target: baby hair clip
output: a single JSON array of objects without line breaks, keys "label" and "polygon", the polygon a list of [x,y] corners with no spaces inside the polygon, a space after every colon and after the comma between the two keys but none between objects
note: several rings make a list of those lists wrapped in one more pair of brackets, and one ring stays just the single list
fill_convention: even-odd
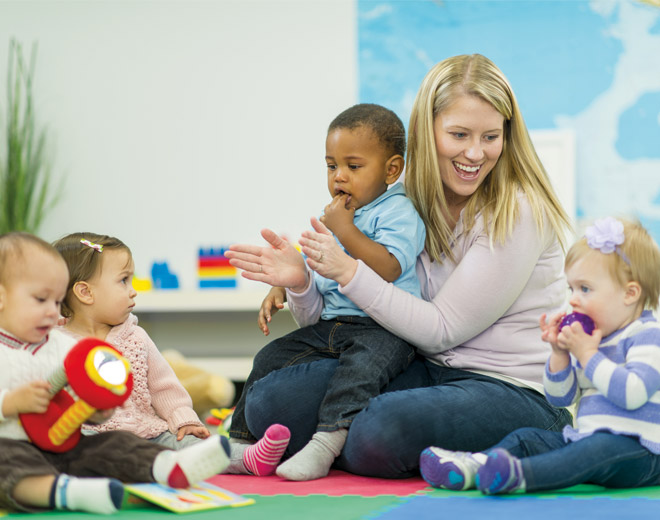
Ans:
[{"label": "baby hair clip", "polygon": [[612,217],[605,218],[596,220],[593,225],[588,227],[585,232],[585,237],[590,248],[596,249],[605,254],[610,254],[615,252],[623,259],[626,264],[630,265],[630,261],[619,247],[625,240],[623,223]]},{"label": "baby hair clip", "polygon": [[80,242],[81,243],[93,249],[94,249],[100,253],[103,251],[103,245],[97,244],[85,239],[81,239]]}]

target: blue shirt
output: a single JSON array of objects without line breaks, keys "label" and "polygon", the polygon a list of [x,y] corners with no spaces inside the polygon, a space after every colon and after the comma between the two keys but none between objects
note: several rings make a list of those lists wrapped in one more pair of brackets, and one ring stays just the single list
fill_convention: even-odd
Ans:
[{"label": "blue shirt", "polygon": [[[407,197],[402,183],[396,183],[375,200],[355,211],[354,220],[356,227],[370,239],[386,247],[389,252],[395,256],[401,267],[401,274],[394,285],[420,298],[420,285],[416,273],[416,261],[425,244],[425,227],[413,204]],[[330,319],[340,316],[367,316],[352,301],[339,292],[338,283],[315,273],[315,283],[324,300],[324,308],[320,319]],[[345,251],[338,239],[339,246]]]}]

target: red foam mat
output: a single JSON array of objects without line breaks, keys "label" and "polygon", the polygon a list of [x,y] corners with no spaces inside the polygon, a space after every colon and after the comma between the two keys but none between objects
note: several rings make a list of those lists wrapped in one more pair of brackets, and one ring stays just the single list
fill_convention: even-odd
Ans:
[{"label": "red foam mat", "polygon": [[277,495],[285,495],[306,496],[314,494],[332,496],[354,495],[366,497],[371,497],[384,495],[407,496],[429,488],[428,484],[420,477],[416,477],[405,479],[385,479],[359,476],[336,470],[331,470],[329,476],[317,480],[302,482],[289,481],[274,475],[266,477],[261,477],[246,475],[217,475],[208,479],[209,482],[238,494],[270,496]]}]

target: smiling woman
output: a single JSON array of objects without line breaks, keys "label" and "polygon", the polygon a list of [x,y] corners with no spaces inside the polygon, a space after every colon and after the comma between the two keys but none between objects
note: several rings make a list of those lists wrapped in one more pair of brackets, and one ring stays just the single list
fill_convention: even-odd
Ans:
[{"label": "smiling woman", "polygon": [[[423,81],[412,108],[405,189],[427,227],[425,249],[418,258],[416,270],[421,286],[421,299],[388,283],[364,262],[343,253],[321,222],[300,239],[309,267],[318,275],[336,280],[340,293],[383,327],[416,347],[418,357],[353,419],[337,467],[359,474],[395,478],[417,474],[421,452],[428,446],[475,452],[490,446],[521,425],[557,431],[571,421],[569,412],[549,406],[542,392],[543,366],[550,352],[537,327],[540,314],[558,310],[564,303],[566,282],[562,274],[562,236],[569,223],[533,147],[515,97],[507,79],[491,61],[479,54],[450,57],[434,66]],[[294,455],[314,434],[322,397],[339,366],[335,360],[323,360],[279,370],[253,383],[246,404],[247,424],[252,435],[258,436],[273,422],[285,423],[292,431],[289,453]],[[245,276],[291,287],[299,281],[305,266],[286,261],[290,246],[268,233],[272,248],[244,248]],[[318,294],[287,292],[291,308],[312,309],[318,306]],[[269,265],[268,273],[257,275],[255,266],[265,258],[282,259]]]},{"label": "smiling woman", "polygon": [[454,102],[437,116],[434,123],[435,139],[439,167],[448,209],[447,220],[455,222],[459,220],[460,212],[494,167],[502,153],[504,118],[491,104],[477,97],[465,94],[456,98]]}]

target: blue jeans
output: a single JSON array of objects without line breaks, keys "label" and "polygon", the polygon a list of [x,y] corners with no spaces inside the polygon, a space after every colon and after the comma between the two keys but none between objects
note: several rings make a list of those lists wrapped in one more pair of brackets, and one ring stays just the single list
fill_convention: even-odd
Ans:
[{"label": "blue jeans", "polygon": [[590,483],[612,488],[628,488],[660,485],[660,456],[652,453],[641,445],[636,438],[604,432],[599,432],[575,442],[565,442],[561,433],[529,428],[523,428],[510,434],[495,446],[505,449],[521,460],[528,491],[536,491],[563,488],[584,483]]},{"label": "blue jeans", "polygon": [[[509,433],[523,426],[533,426],[558,432],[572,420],[567,410],[552,407],[540,393],[482,375],[458,369],[442,367],[419,357],[401,374],[397,377],[354,418],[342,453],[335,463],[336,467],[356,474],[389,478],[404,478],[418,474],[420,452],[428,446],[439,446],[450,450],[483,451],[497,443]],[[287,455],[295,454],[307,443],[315,431],[317,413],[328,383],[338,365],[335,360],[325,360],[279,370],[255,383],[247,395],[246,418],[251,431],[260,436],[270,424],[278,422],[287,426],[293,432]]]},{"label": "blue jeans", "polygon": [[[253,435],[245,420],[245,401],[247,392],[257,381],[278,369],[325,359],[338,360],[333,363],[334,369],[317,396],[321,399],[315,403],[314,422],[314,431],[334,431],[340,428],[348,428],[356,415],[368,404],[370,398],[377,396],[388,383],[408,366],[415,357],[414,350],[408,343],[387,331],[369,317],[344,316],[331,320],[322,320],[315,324],[294,331],[266,345],[255,357],[252,370],[232,416],[230,432],[231,437],[253,440]],[[296,401],[307,400],[306,391],[296,396]],[[261,430],[257,437],[264,435]]]}]

